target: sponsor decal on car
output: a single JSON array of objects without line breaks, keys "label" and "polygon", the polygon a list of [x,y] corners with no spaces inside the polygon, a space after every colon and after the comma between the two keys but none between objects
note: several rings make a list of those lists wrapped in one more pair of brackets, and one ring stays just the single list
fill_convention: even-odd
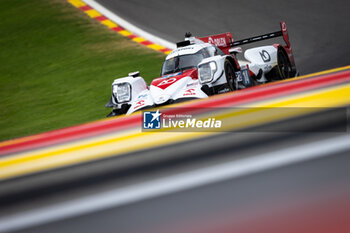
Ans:
[{"label": "sponsor decal on car", "polygon": [[196,95],[195,90],[196,89],[191,88],[193,89],[188,89],[184,92],[183,96],[187,96]]},{"label": "sponsor decal on car", "polygon": [[227,47],[225,46],[227,46],[226,42],[225,37],[218,38],[214,38],[214,39],[211,37],[209,37],[208,40],[208,42],[217,46]]},{"label": "sponsor decal on car", "polygon": [[136,109],[140,107],[144,106],[145,102],[144,100],[140,100],[136,102],[134,109]]},{"label": "sponsor decal on car", "polygon": [[186,85],[186,87],[190,87],[198,85],[200,83],[197,81]]},{"label": "sponsor decal on car", "polygon": [[139,95],[137,99],[143,99],[147,97],[149,95],[147,94],[142,94],[144,95]]}]

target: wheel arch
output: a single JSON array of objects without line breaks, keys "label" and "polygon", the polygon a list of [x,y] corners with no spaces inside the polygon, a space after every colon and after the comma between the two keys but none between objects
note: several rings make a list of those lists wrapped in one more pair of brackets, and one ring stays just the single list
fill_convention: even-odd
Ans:
[{"label": "wheel arch", "polygon": [[231,56],[227,56],[225,60],[226,62],[226,60],[230,62],[234,69],[234,71],[236,71],[240,70],[240,67],[236,59],[235,59]]},{"label": "wheel arch", "polygon": [[294,56],[293,56],[291,48],[287,48],[286,46],[278,45],[277,50],[277,54],[280,51],[282,51],[286,57],[287,57],[292,69],[292,73],[294,77],[297,73],[296,64],[295,66]]}]

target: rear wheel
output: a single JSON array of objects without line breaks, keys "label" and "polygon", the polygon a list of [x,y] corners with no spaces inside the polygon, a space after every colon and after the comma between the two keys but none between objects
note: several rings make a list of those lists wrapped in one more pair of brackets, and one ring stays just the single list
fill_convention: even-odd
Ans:
[{"label": "rear wheel", "polygon": [[288,58],[286,54],[283,50],[284,49],[278,49],[277,55],[277,59],[278,65],[277,65],[279,77],[279,79],[284,80],[282,79],[287,79],[291,77],[292,77],[292,68]]},{"label": "rear wheel", "polygon": [[234,69],[232,65],[229,61],[225,61],[225,74],[228,86],[228,89],[229,87],[230,91],[232,91],[236,90],[235,83],[235,74]]}]

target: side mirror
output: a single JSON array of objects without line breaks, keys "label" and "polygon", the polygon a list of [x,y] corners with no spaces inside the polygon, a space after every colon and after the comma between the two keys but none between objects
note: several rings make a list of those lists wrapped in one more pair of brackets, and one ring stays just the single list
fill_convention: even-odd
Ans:
[{"label": "side mirror", "polygon": [[235,48],[230,48],[229,51],[229,53],[235,56],[239,53],[242,53],[242,48],[240,47],[233,47]]},{"label": "side mirror", "polygon": [[127,75],[130,77],[131,77],[135,78],[139,76],[140,76],[140,72],[138,71],[134,71],[136,72],[132,72]]}]

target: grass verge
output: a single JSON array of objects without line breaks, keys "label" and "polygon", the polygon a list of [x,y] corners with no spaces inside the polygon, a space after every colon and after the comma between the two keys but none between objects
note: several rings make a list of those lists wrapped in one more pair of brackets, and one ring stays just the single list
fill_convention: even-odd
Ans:
[{"label": "grass verge", "polygon": [[0,5],[0,29],[1,33],[0,42],[0,141],[8,139],[47,131],[104,118],[110,109],[104,109],[104,104],[108,102],[111,90],[111,83],[115,78],[124,76],[131,71],[141,70],[141,74],[148,82],[159,75],[160,67],[165,55],[144,47],[121,36],[95,21],[63,0],[38,0],[34,1],[12,0],[1,0]]}]

